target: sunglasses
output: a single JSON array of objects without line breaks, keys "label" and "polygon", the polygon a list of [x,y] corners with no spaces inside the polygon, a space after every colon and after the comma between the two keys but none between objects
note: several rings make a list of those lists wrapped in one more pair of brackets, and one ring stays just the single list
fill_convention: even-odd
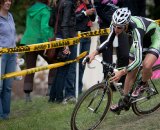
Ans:
[{"label": "sunglasses", "polygon": [[117,26],[113,24],[113,27],[119,29],[120,30],[125,28],[125,26]]}]

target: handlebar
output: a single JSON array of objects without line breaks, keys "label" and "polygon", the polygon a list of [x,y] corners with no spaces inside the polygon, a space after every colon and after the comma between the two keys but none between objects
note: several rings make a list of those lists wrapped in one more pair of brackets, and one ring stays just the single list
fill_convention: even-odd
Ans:
[{"label": "handlebar", "polygon": [[[95,59],[93,60],[97,61],[102,64],[102,65],[107,67],[108,68],[116,71],[115,66],[117,65],[114,63],[110,64],[112,63],[108,63],[102,60],[101,58],[95,57]],[[88,68],[92,68],[91,69],[96,67],[91,67],[89,63],[90,59],[89,57],[85,57],[82,62],[82,63],[84,66],[87,62]]]},{"label": "handlebar", "polygon": [[[112,63],[108,63],[102,60],[101,58],[95,57],[95,59],[93,60],[97,61],[109,69],[112,74],[110,75],[114,76],[114,73],[112,73],[118,71],[118,69],[116,69],[116,64],[114,63],[110,64]],[[96,67],[91,67],[89,63],[90,60],[89,57],[85,57],[82,62],[85,66],[86,62],[88,66],[88,68],[92,69]],[[121,86],[123,84],[121,83],[113,82],[114,85],[117,89],[117,86]]]},{"label": "handlebar", "polygon": [[83,66],[84,65],[87,63],[89,63],[90,59],[89,57],[85,57],[82,62]]}]

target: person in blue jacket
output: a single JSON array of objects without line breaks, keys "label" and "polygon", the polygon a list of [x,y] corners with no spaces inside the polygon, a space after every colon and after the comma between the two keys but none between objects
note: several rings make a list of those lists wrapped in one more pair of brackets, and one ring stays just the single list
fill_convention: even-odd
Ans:
[{"label": "person in blue jacket", "polygon": [[[0,47],[3,48],[12,48],[16,47],[16,32],[14,20],[12,15],[9,11],[10,8],[12,3],[12,0],[0,0]],[[0,119],[8,119],[9,117],[10,111],[11,97],[12,83],[14,79],[13,78],[9,78],[1,81],[0,88]],[[2,54],[1,57],[1,75],[12,72],[14,72],[16,68],[16,60],[17,54],[13,53],[11,54]]]}]

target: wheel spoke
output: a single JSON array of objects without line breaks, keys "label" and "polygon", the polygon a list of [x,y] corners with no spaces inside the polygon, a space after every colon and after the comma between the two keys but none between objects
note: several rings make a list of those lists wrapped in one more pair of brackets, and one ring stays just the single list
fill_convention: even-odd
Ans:
[{"label": "wheel spoke", "polygon": [[144,90],[146,91],[144,91],[139,99],[136,99],[135,103],[133,103],[132,107],[134,112],[138,115],[147,114],[149,114],[153,112],[159,108],[160,106],[160,93],[159,95],[160,91],[160,77],[156,77],[156,79],[154,74],[158,74],[156,73],[159,72],[160,68],[160,66],[153,69],[153,71],[152,76],[150,80],[148,80],[148,83],[149,87]]},{"label": "wheel spoke", "polygon": [[112,92],[108,91],[104,93],[104,86],[102,86],[106,84],[99,84],[94,86],[86,92],[85,92],[77,103],[72,114],[71,126],[72,130],[91,130],[97,127],[103,119],[105,116],[109,108],[111,101],[111,93]]}]

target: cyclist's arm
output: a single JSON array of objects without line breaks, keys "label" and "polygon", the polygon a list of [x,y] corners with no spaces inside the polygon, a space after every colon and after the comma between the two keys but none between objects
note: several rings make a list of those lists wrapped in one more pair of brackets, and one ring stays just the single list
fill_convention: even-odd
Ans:
[{"label": "cyclist's arm", "polygon": [[113,41],[115,37],[115,33],[113,29],[113,27],[111,27],[111,31],[106,41],[105,41],[94,51],[89,55],[86,57],[89,57],[90,61],[89,62],[90,64],[97,54],[98,55],[100,52],[101,54],[104,50],[105,52],[108,47]]},{"label": "cyclist's arm", "polygon": [[142,47],[141,42],[143,41],[140,41],[144,39],[141,38],[140,31],[139,33],[138,29],[135,29],[133,33],[134,33],[134,37],[133,41],[134,39],[131,49],[135,50],[134,51],[134,61],[126,67],[127,72],[129,72],[140,66],[142,62]]},{"label": "cyclist's arm", "polygon": [[112,44],[116,34],[115,33],[112,25],[110,31],[111,29],[111,31],[107,39],[107,40],[104,41],[97,49],[98,53],[102,53],[104,51]]}]

